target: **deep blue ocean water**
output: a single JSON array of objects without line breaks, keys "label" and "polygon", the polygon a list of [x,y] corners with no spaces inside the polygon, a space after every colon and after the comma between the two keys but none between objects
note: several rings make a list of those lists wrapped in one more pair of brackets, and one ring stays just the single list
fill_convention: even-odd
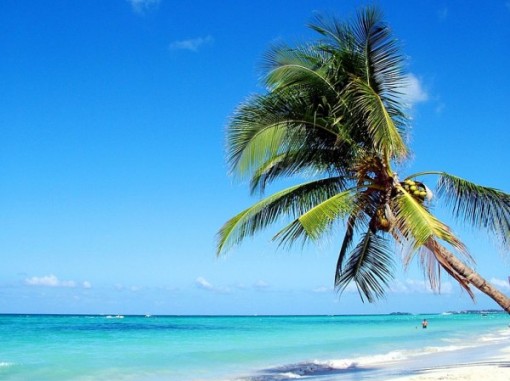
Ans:
[{"label": "deep blue ocean water", "polygon": [[[299,378],[318,380],[349,380],[380,379],[404,372],[424,364],[433,365],[439,362],[467,360],[510,344],[510,317],[506,314],[454,314],[450,315],[376,315],[354,316],[269,316],[224,317],[134,316],[10,315],[0,315],[0,381],[35,381],[96,381],[100,380],[139,381],[243,380],[260,381],[280,381]],[[430,322],[427,329],[421,329],[421,321],[425,318]]]}]

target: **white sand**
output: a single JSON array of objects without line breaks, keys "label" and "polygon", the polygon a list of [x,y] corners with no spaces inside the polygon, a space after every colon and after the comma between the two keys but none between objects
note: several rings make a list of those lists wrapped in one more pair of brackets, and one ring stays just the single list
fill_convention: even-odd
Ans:
[{"label": "white sand", "polygon": [[508,347],[497,357],[489,358],[483,361],[469,364],[460,364],[456,366],[436,368],[424,369],[416,374],[394,378],[387,381],[433,381],[437,380],[460,381],[510,381],[510,347]]}]

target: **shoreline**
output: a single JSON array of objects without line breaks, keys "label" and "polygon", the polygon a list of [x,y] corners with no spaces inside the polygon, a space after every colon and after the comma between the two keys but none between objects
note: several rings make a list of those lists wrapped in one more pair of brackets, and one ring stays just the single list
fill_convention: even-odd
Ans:
[{"label": "shoreline", "polygon": [[129,317],[117,320],[113,314],[91,318],[84,316],[1,316],[0,336],[4,336],[0,366],[0,378],[12,381],[43,378],[48,381],[59,381],[86,378],[92,380],[120,379],[145,381],[160,379],[171,381],[225,380],[238,381],[290,381],[296,379],[307,379],[311,381],[384,381],[479,380],[488,375],[487,380],[510,380],[510,334],[509,321],[507,315],[481,316],[426,316],[430,323],[429,329],[420,329],[423,316],[271,317]]},{"label": "shoreline", "polygon": [[427,359],[415,359],[420,362],[424,362],[422,366],[416,365],[407,370],[396,371],[392,376],[385,379],[388,381],[430,381],[437,380],[460,381],[477,381],[485,379],[492,381],[508,381],[510,378],[510,343],[505,343],[490,344],[481,346],[477,345],[465,350],[455,351],[438,362],[438,356],[432,356]]},{"label": "shoreline", "polygon": [[[404,381],[479,381],[485,379],[492,381],[510,381],[510,329],[503,329],[490,335],[472,337],[473,341],[468,345],[447,345],[435,347],[425,347],[421,350],[395,351],[349,359],[321,360],[310,361],[267,369],[254,377],[242,377],[235,380],[263,381],[272,380],[287,380],[304,377],[319,381],[365,380]],[[470,334],[466,333],[466,339],[470,339]]]},{"label": "shoreline", "polygon": [[408,374],[387,379],[387,381],[428,381],[439,380],[462,381],[478,381],[484,379],[492,381],[508,381],[510,378],[510,346],[505,349],[506,355],[499,357],[489,358],[485,361],[462,363],[451,365],[426,368],[412,371]]},{"label": "shoreline", "polygon": [[510,331],[501,331],[496,336],[480,338],[475,336],[472,345],[466,346],[452,346],[429,347],[416,351],[398,351],[347,359],[323,360],[314,360],[268,368],[264,370],[255,372],[252,376],[233,378],[237,381],[283,381],[305,377],[311,380],[324,381],[382,380],[387,381],[432,381],[436,380],[459,381],[479,381],[485,379],[492,381],[510,381]]}]

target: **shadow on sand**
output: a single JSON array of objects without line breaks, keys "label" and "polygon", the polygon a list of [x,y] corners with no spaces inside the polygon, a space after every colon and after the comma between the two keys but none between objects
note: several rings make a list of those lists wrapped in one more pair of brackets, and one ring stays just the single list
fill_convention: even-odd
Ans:
[{"label": "shadow on sand", "polygon": [[240,379],[240,381],[287,381],[300,378],[305,378],[309,380],[325,381],[334,380],[349,380],[380,379],[378,375],[382,376],[381,372],[387,376],[394,377],[410,376],[426,374],[428,371],[435,370],[459,368],[473,366],[494,366],[502,368],[510,368],[510,361],[477,361],[463,364],[443,365],[428,367],[413,368],[398,366],[378,367],[361,367],[354,363],[342,368],[333,367],[327,364],[323,364],[314,362],[306,362],[294,364],[262,370],[256,375]]},{"label": "shadow on sand", "polygon": [[244,381],[287,381],[302,377],[312,380],[315,378],[321,378],[329,376],[334,376],[368,372],[376,370],[378,368],[360,367],[354,363],[344,368],[337,368],[329,365],[312,362],[306,362],[304,363],[293,364],[285,366],[272,368],[260,371],[258,375],[253,376],[241,379]]}]

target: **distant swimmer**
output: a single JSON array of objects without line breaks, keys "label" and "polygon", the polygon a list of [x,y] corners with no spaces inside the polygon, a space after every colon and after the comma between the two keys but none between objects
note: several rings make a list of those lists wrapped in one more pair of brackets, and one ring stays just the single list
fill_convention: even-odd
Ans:
[{"label": "distant swimmer", "polygon": [[422,328],[425,329],[428,327],[428,323],[426,319],[425,318],[422,322]]}]

